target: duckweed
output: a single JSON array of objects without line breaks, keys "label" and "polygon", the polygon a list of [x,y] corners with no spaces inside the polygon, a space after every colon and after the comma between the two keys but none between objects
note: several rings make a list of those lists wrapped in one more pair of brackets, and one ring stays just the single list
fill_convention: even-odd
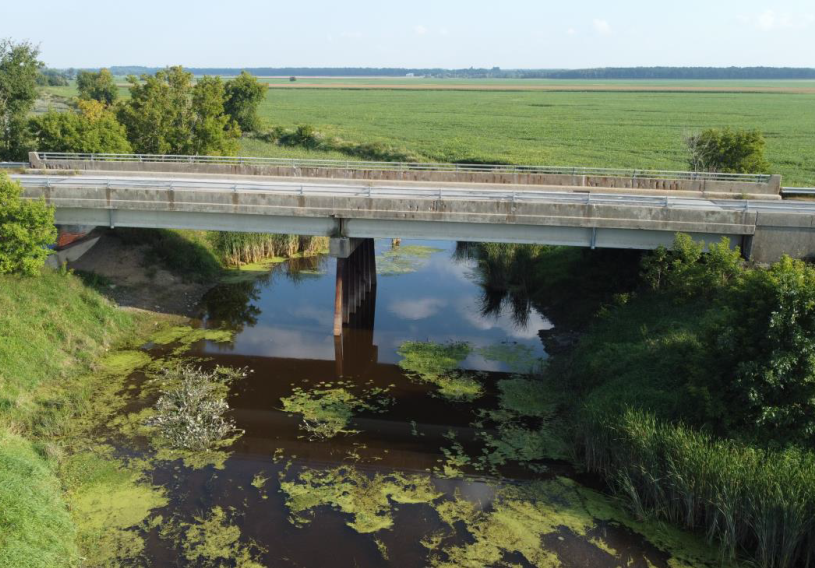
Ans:
[{"label": "duckweed", "polygon": [[385,251],[376,258],[377,273],[382,276],[393,276],[412,273],[420,270],[434,253],[443,252],[443,249],[419,245],[407,245],[395,247]]},{"label": "duckweed", "polygon": [[402,357],[399,365],[411,379],[436,385],[438,389],[435,394],[448,400],[468,402],[475,400],[483,395],[483,387],[481,383],[484,374],[467,372],[458,369],[459,364],[470,354],[472,350],[469,344],[462,342],[455,342],[444,344],[429,342],[418,342],[408,341],[401,345],[398,352]]}]

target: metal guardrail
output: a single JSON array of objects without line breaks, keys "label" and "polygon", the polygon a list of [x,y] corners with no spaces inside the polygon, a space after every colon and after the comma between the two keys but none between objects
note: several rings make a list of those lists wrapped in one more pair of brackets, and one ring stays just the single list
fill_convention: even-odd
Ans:
[{"label": "metal guardrail", "polygon": [[285,195],[335,196],[373,198],[490,201],[521,203],[560,203],[602,205],[647,206],[660,208],[697,209],[728,211],[782,211],[815,214],[815,203],[801,202],[742,200],[713,200],[679,197],[592,193],[579,193],[548,191],[516,191],[440,188],[373,187],[349,184],[306,184],[279,182],[239,182],[202,180],[182,180],[140,179],[88,176],[67,177],[63,176],[13,175],[13,179],[30,188],[68,188],[73,187],[85,189],[154,190],[178,192],[252,192]]},{"label": "metal guardrail", "polygon": [[782,196],[789,195],[799,195],[804,196],[811,195],[815,196],[815,188],[784,187],[782,187],[781,192]]},{"label": "metal guardrail", "polygon": [[0,169],[11,169],[26,168],[30,165],[26,162],[0,162]]},{"label": "metal guardrail", "polygon": [[568,175],[616,177],[638,179],[733,181],[755,183],[767,183],[772,176],[764,174],[738,174],[707,172],[571,167],[482,164],[429,163],[304,159],[248,157],[202,156],[139,154],[107,154],[42,152],[38,154],[41,159],[47,161],[62,161],[73,160],[111,162],[142,162],[269,166],[294,168],[324,168],[352,170],[457,172]]}]

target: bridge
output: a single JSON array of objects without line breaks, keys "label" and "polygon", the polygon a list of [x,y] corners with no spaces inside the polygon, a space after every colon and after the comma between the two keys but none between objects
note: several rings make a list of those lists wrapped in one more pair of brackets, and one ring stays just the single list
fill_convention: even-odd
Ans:
[{"label": "bridge", "polygon": [[[223,231],[282,233],[331,237],[331,253],[363,272],[352,293],[362,297],[374,282],[368,238],[403,238],[560,245],[599,248],[651,249],[670,245],[678,231],[708,243],[727,237],[750,259],[767,264],[786,254],[803,259],[815,255],[815,202],[780,200],[780,176],[500,166],[459,166],[168,156],[31,154],[29,173],[11,176],[23,185],[25,198],[45,200],[56,207],[56,221],[61,225],[195,229]],[[338,299],[342,280],[342,260],[338,266]]]}]

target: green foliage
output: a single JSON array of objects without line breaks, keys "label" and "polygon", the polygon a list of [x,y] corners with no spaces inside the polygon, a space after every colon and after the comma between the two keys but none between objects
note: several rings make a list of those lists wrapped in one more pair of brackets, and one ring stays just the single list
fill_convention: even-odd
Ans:
[{"label": "green foliage", "polygon": [[815,562],[815,550],[811,545],[815,537],[815,455],[793,449],[782,451],[766,451],[728,441],[721,441],[683,426],[670,425],[656,419],[651,414],[629,410],[621,413],[595,413],[588,416],[581,425],[585,451],[585,462],[591,470],[602,472],[637,515],[654,514],[657,518],[691,529],[700,528],[706,532],[710,541],[718,544],[727,559],[732,560],[744,549],[753,552],[759,565],[768,568],[790,568]]},{"label": "green foliage", "polygon": [[261,262],[268,259],[281,258],[290,258],[300,254],[306,256],[316,254],[328,249],[328,239],[324,237],[317,237],[275,234],[255,233],[218,232],[211,234],[211,242],[223,263],[229,266],[237,266]]},{"label": "green foliage", "polygon": [[0,160],[21,160],[25,158],[28,147],[27,114],[33,108],[37,93],[37,78],[42,65],[38,59],[40,49],[27,42],[15,43],[8,39],[1,39],[0,44]]},{"label": "green foliage", "polygon": [[54,208],[46,205],[43,200],[35,201],[21,199],[22,188],[20,184],[9,179],[6,174],[0,172],[0,274],[21,274],[31,276],[37,275],[43,266],[48,253],[47,246],[55,242],[57,233],[54,223]]},{"label": "green foliage", "polygon": [[225,93],[224,110],[239,126],[243,132],[252,132],[260,129],[261,121],[258,114],[258,106],[265,99],[267,87],[262,84],[253,76],[244,70],[237,78],[227,81],[225,87]]},{"label": "green foliage", "polygon": [[670,289],[685,297],[691,297],[699,294],[710,295],[720,288],[732,282],[742,274],[744,270],[739,247],[731,249],[729,238],[722,238],[721,243],[710,243],[708,254],[703,254],[705,243],[694,241],[689,235],[680,233],[675,236],[673,248],[669,251],[662,247],[644,257],[642,264],[642,277],[653,290]]},{"label": "green foliage", "polygon": [[129,77],[131,98],[118,104],[118,119],[125,127],[131,144],[137,153],[219,155],[234,155],[237,151],[237,140],[240,136],[240,127],[225,114],[224,107],[225,92],[223,82],[218,78],[206,77],[193,86],[193,76],[179,67],[171,67],[152,76],[144,75],[140,80],[133,76]]},{"label": "green foliage", "polygon": [[124,243],[136,246],[144,245],[148,247],[145,257],[146,263],[160,265],[188,280],[202,282],[211,282],[221,274],[223,268],[216,253],[213,249],[209,235],[202,231],[182,230],[140,229],[118,228],[112,233]]},{"label": "green foliage", "polygon": [[118,95],[118,89],[113,76],[109,69],[102,69],[98,72],[86,71],[79,71],[76,78],[78,92],[81,100],[94,100],[108,106],[113,104]]},{"label": "green foliage", "polygon": [[733,173],[764,173],[768,172],[770,165],[764,156],[766,143],[764,136],[759,130],[734,130],[730,128],[722,129],[708,129],[703,132],[686,137],[686,143],[689,154],[688,164],[693,171],[703,171]]},{"label": "green foliage", "polygon": [[30,121],[30,128],[35,141],[36,148],[41,151],[91,153],[130,153],[132,149],[127,139],[125,129],[116,119],[114,114],[103,107],[101,103],[89,100],[79,102],[79,112],[57,112],[50,110],[45,114],[33,117]]},{"label": "green foliage", "polygon": [[69,86],[69,78],[65,73],[54,69],[42,68],[37,78],[37,85],[40,86],[63,87]]}]

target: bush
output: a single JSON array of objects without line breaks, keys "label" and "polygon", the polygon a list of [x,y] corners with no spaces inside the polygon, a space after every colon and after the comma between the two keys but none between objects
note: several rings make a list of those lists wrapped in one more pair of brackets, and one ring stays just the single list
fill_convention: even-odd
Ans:
[{"label": "bush", "polygon": [[43,200],[33,201],[21,199],[23,189],[21,185],[9,179],[6,174],[0,172],[0,274],[9,274],[16,273],[32,276],[39,273],[49,252],[46,247],[54,243],[57,237],[57,231],[54,225],[54,208],[47,205]]},{"label": "bush", "polygon": [[709,129],[697,134],[689,135],[685,140],[689,155],[688,162],[692,171],[702,171],[732,173],[766,173],[770,166],[764,155],[766,142],[762,133],[756,130],[733,130],[729,128],[723,129]]},{"label": "bush", "polygon": [[81,71],[77,74],[77,88],[79,92],[80,99],[97,101],[105,105],[111,105],[116,99],[118,95],[118,88],[111,73],[108,69],[101,69],[99,72]]}]

